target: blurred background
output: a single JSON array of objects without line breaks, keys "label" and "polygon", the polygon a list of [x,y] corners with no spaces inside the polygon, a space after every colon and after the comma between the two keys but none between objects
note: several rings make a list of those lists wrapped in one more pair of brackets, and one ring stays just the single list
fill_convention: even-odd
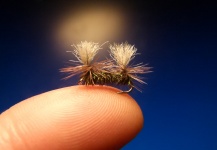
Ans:
[{"label": "blurred background", "polygon": [[[71,45],[79,42],[85,40],[103,43],[106,41],[113,42],[126,42],[134,44],[140,54],[136,58],[132,63],[136,64],[141,62],[146,63],[153,67],[154,72],[144,76],[148,85],[139,85],[142,89],[142,93],[135,90],[130,94],[137,101],[141,108],[145,117],[145,125],[143,129],[136,138],[123,148],[123,150],[184,150],[190,150],[194,149],[201,150],[217,150],[217,71],[216,67],[217,63],[217,22],[216,17],[217,11],[216,6],[208,1],[193,1],[169,0],[159,1],[155,0],[133,1],[117,1],[113,2],[101,1],[92,1],[42,0],[0,0],[0,102],[0,113],[17,103],[29,97],[51,90],[76,84],[77,77],[67,81],[61,80],[65,75],[59,72],[59,69],[65,66],[69,59],[75,59],[65,51],[72,50]],[[102,56],[107,56],[106,44]]]}]

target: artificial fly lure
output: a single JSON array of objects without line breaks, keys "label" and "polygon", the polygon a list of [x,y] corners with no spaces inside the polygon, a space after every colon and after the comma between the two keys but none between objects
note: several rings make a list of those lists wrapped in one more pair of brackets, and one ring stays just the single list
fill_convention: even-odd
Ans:
[{"label": "artificial fly lure", "polygon": [[112,79],[113,82],[119,85],[127,85],[131,88],[129,89],[130,90],[118,92],[121,93],[129,93],[134,88],[135,88],[140,91],[133,83],[133,80],[138,81],[138,82],[144,84],[145,82],[141,79],[142,78],[136,75],[139,74],[143,74],[151,72],[151,70],[150,72],[151,67],[147,67],[141,63],[140,63],[136,65],[129,65],[130,61],[135,57],[137,49],[134,46],[127,43],[121,43],[123,44],[118,44],[110,45],[110,55],[115,62],[116,63],[114,67],[113,67],[111,71]]},{"label": "artificial fly lure", "polygon": [[77,63],[76,66],[71,66],[64,68],[60,69],[60,72],[64,72],[69,74],[68,76],[63,79],[66,79],[70,78],[73,76],[79,74],[81,74],[80,77],[78,84],[92,85],[99,84],[104,84],[105,81],[108,68],[107,66],[112,66],[111,61],[107,60],[108,61],[94,62],[94,58],[98,52],[101,48],[102,45],[100,45],[97,43],[84,41],[79,44],[75,45],[72,45],[74,49],[72,50],[74,51],[67,51],[70,52],[77,58],[77,61],[71,60],[73,63]]},{"label": "artificial fly lure", "polygon": [[117,93],[127,93],[131,92],[133,88],[139,89],[133,84],[133,80],[137,81],[142,84],[145,83],[137,74],[143,74],[151,72],[151,67],[147,67],[141,63],[136,65],[129,65],[130,61],[135,57],[137,49],[134,46],[127,43],[117,44],[111,45],[109,46],[110,50],[110,55],[112,59],[107,59],[103,61],[99,62],[95,62],[94,58],[102,46],[97,43],[84,41],[76,45],[72,45],[74,49],[70,52],[77,58],[77,62],[76,60],[69,60],[76,64],[75,65],[60,69],[60,72],[68,73],[69,75],[64,78],[65,79],[71,78],[73,76],[80,74],[80,78],[77,84],[88,85],[93,85],[97,84],[102,85],[109,85],[113,84],[118,85],[128,85],[130,89],[126,91],[122,91]]}]

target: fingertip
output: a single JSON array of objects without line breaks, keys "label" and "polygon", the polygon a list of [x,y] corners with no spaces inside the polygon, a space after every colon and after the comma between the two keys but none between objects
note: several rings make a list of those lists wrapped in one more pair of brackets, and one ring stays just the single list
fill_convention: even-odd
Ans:
[{"label": "fingertip", "polygon": [[[143,116],[140,108],[134,99],[127,94],[117,94],[118,90],[114,88],[106,86],[73,86],[70,87],[54,90],[28,99],[18,104],[10,109],[1,116],[0,122],[3,130],[8,124],[8,120],[13,120],[13,127],[17,134],[18,133],[17,137],[24,141],[24,144],[15,145],[16,140],[8,140],[12,144],[17,146],[21,149],[27,146],[29,150],[49,148],[50,150],[59,148],[66,149],[119,149],[129,142],[132,139],[136,136],[143,126]],[[20,128],[20,123],[22,123],[22,128]]]}]

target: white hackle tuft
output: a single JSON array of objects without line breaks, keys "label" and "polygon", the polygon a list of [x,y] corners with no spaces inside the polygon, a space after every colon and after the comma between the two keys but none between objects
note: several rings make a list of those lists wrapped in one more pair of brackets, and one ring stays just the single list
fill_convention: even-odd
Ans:
[{"label": "white hackle tuft", "polygon": [[93,60],[98,51],[102,48],[101,47],[98,43],[83,41],[85,42],[81,42],[81,43],[76,45],[72,45],[74,48],[75,49],[71,52],[75,55],[79,62],[85,65],[90,65],[90,64]]},{"label": "white hackle tuft", "polygon": [[124,67],[124,68],[127,67],[127,66],[131,60],[135,57],[137,49],[133,46],[135,45],[131,45],[127,43],[121,43],[123,44],[118,44],[110,45],[110,53],[111,57],[115,60],[115,63],[116,61],[118,65]]}]

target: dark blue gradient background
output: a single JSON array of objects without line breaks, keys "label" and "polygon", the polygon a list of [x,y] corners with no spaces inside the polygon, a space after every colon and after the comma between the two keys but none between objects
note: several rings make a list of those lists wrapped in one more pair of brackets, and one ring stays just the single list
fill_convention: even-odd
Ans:
[{"label": "dark blue gradient background", "polygon": [[[143,129],[135,139],[123,148],[123,150],[192,150],[217,150],[217,71],[216,67],[217,63],[217,13],[215,5],[206,1],[176,1],[168,0],[162,1],[150,0],[142,2],[123,2],[123,7],[127,7],[130,20],[128,27],[128,36],[119,40],[127,41],[135,45],[141,55],[137,56],[135,61],[147,63],[153,67],[154,72],[147,75],[148,86],[143,85],[143,93],[134,90],[131,94],[137,101],[141,107],[145,117],[145,125]],[[56,43],[52,37],[50,29],[56,18],[64,9],[65,5],[69,5],[69,1],[45,0],[20,1],[2,0],[0,4],[0,112],[1,112],[24,99],[47,91],[73,84],[60,79],[64,76],[57,70],[63,66],[67,60],[66,54],[62,52],[68,50],[69,46],[62,47]]]}]

